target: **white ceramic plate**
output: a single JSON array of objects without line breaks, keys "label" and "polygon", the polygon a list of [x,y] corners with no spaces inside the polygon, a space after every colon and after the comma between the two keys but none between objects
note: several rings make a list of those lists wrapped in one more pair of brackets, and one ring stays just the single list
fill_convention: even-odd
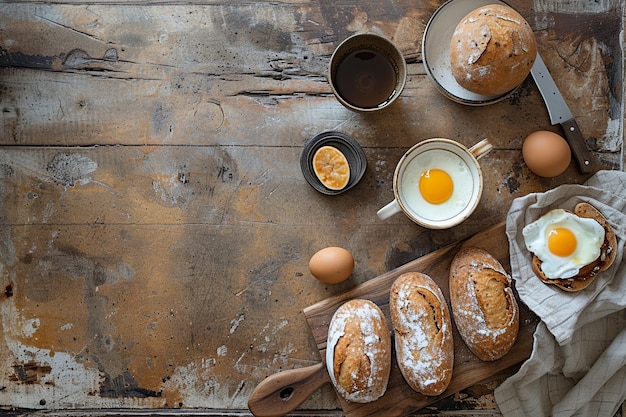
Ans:
[{"label": "white ceramic plate", "polygon": [[451,38],[457,25],[465,16],[476,8],[490,4],[507,4],[497,0],[449,0],[437,9],[431,17],[425,29],[422,45],[423,62],[427,73],[442,94],[454,101],[464,104],[478,106],[487,105],[500,101],[512,93],[515,89],[501,95],[491,96],[479,95],[468,90],[458,84],[451,71],[449,52]]}]

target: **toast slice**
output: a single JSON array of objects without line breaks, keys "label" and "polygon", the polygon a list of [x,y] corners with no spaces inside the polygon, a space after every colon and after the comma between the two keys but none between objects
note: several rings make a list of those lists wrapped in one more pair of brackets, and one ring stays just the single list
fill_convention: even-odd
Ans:
[{"label": "toast slice", "polygon": [[533,271],[541,281],[547,284],[554,285],[565,291],[573,292],[580,291],[590,285],[598,274],[611,266],[616,256],[617,240],[615,233],[603,215],[594,207],[587,203],[578,203],[574,209],[574,213],[580,217],[591,218],[598,222],[605,229],[605,235],[600,254],[594,261],[582,267],[577,275],[573,277],[565,279],[552,279],[547,277],[541,269],[541,262],[537,256],[533,254],[532,261],[532,267]]}]

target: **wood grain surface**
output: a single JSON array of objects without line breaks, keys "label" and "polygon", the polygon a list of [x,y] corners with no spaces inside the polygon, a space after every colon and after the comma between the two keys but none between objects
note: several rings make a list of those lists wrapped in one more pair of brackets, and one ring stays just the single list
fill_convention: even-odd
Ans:
[{"label": "wood grain surface", "polygon": [[[51,410],[95,408],[245,410],[251,391],[269,374],[319,363],[320,355],[303,310],[438,249],[502,222],[514,198],[567,183],[583,183],[588,176],[579,175],[574,165],[556,178],[539,178],[527,169],[520,152],[524,137],[536,130],[554,130],[538,90],[530,78],[509,99],[487,107],[466,107],[441,96],[424,72],[420,41],[429,18],[444,0],[354,1],[84,1],[45,1],[0,2],[0,289],[0,407]],[[624,1],[510,0],[533,27],[540,52],[582,130],[597,169],[623,169],[623,57],[621,41]],[[469,146],[488,137],[495,149],[482,159],[484,190],[479,207],[467,221],[449,230],[427,231],[400,215],[381,222],[375,212],[393,198],[392,177],[396,163],[408,147],[430,137],[448,137]],[[372,31],[389,37],[408,58],[408,82],[399,100],[383,112],[363,115],[344,109],[333,96],[325,76],[330,56],[341,40],[358,31]],[[338,130],[355,138],[363,148],[369,165],[361,182],[344,194],[329,198],[308,186],[299,168],[300,151],[308,140],[324,130]],[[315,280],[307,269],[310,256],[325,246],[345,246],[357,260],[353,276],[334,287]],[[491,394],[498,381],[466,389],[433,405],[437,410],[474,409],[497,413]],[[299,411],[334,411],[342,406],[327,385],[303,404]]]},{"label": "wood grain surface", "polygon": [[[387,391],[379,400],[370,403],[362,404],[349,402],[340,397],[340,401],[347,416],[404,416],[415,412],[426,406],[478,383],[528,358],[532,350],[533,334],[537,321],[536,316],[522,303],[518,300],[520,308],[520,329],[517,340],[509,352],[499,360],[487,362],[481,360],[471,353],[461,338],[453,319],[454,361],[453,377],[446,391],[438,397],[430,397],[414,392],[405,381],[398,367],[395,350],[392,355],[392,368]],[[349,300],[359,298],[371,300],[379,306],[387,318],[389,328],[393,330],[389,309],[389,295],[391,286],[397,277],[406,272],[420,272],[429,276],[440,286],[449,306],[449,269],[453,258],[460,248],[470,246],[481,248],[492,254],[509,271],[509,252],[504,223],[501,223],[460,242],[442,248],[386,273],[354,288],[347,292],[322,301],[305,309],[304,313],[318,347],[322,359],[324,362],[329,324],[334,313],[338,307]]]}]

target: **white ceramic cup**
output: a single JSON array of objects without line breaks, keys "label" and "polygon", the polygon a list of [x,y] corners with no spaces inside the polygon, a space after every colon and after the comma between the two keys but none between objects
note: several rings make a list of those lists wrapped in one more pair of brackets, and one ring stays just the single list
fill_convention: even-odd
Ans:
[{"label": "white ceramic cup", "polygon": [[[453,227],[468,218],[476,208],[480,200],[483,187],[483,178],[478,159],[486,154],[493,148],[486,138],[469,149],[454,140],[439,138],[435,138],[422,141],[409,149],[399,161],[394,172],[393,181],[394,200],[389,203],[377,212],[378,217],[384,220],[398,213],[403,212],[414,222],[424,227],[434,229],[443,229]],[[452,180],[453,186],[452,194],[445,202],[433,204],[427,201],[422,195],[419,184],[420,178],[426,170],[440,169],[448,173]]]}]

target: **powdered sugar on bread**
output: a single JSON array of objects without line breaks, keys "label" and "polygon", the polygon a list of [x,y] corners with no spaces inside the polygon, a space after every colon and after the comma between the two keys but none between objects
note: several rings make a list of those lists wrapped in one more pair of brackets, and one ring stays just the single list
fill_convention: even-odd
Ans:
[{"label": "powdered sugar on bread", "polygon": [[425,395],[438,395],[445,391],[451,379],[454,353],[450,316],[446,302],[441,290],[433,280],[425,274],[415,273],[405,273],[396,279],[390,291],[390,311],[394,328],[396,352],[399,367],[406,381],[412,389]]},{"label": "powdered sugar on bread", "polygon": [[352,300],[343,304],[334,314],[329,326],[326,355],[326,362],[331,381],[340,395],[348,401],[363,403],[374,401],[385,393],[390,371],[390,353],[391,345],[389,331],[382,311],[373,302],[366,300]]},{"label": "powdered sugar on bread", "polygon": [[519,313],[518,306],[511,287],[512,282],[510,277],[495,258],[485,251],[477,248],[466,248],[459,251],[452,262],[450,270],[450,299],[454,318],[461,337],[472,352],[482,360],[489,361],[499,359],[509,351],[516,339],[519,327]]}]

